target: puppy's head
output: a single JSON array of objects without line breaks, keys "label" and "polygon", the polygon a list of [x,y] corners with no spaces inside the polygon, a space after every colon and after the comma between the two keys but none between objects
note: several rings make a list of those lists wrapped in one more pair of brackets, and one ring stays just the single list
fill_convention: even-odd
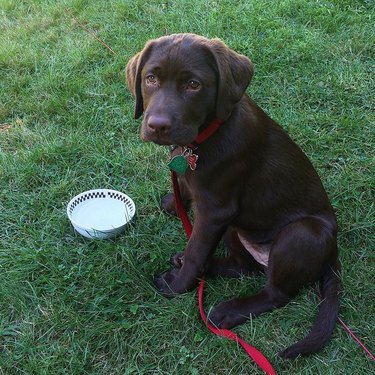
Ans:
[{"label": "puppy's head", "polygon": [[218,39],[208,39],[192,34],[176,34],[149,41],[141,52],[135,55],[128,63],[126,69],[127,82],[130,90],[135,98],[135,118],[139,118],[144,111],[144,117],[141,129],[141,136],[143,140],[163,144],[185,145],[191,143],[196,137],[201,127],[214,118],[225,120],[229,117],[234,106],[242,97],[249,83],[253,73],[252,64],[248,58],[231,50],[222,42]]}]

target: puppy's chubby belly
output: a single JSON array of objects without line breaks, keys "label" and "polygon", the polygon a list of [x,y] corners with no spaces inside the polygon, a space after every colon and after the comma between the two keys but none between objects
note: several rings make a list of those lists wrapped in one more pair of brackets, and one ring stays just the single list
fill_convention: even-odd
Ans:
[{"label": "puppy's chubby belly", "polygon": [[273,243],[261,244],[256,244],[252,243],[248,240],[244,234],[238,232],[238,236],[242,244],[245,248],[253,257],[257,262],[266,267],[268,267],[269,257],[270,251],[272,244]]}]

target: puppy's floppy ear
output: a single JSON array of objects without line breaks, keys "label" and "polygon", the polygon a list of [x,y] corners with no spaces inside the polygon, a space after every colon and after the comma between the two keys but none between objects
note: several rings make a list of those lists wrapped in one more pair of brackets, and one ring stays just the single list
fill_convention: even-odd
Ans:
[{"label": "puppy's floppy ear", "polygon": [[151,52],[152,46],[152,42],[148,42],[145,47],[142,51],[138,53],[130,59],[126,67],[126,78],[128,86],[131,92],[135,98],[135,106],[134,117],[135,119],[139,118],[142,114],[144,109],[143,106],[142,85],[142,70]]},{"label": "puppy's floppy ear", "polygon": [[210,49],[215,59],[218,70],[219,76],[218,91],[216,107],[216,115],[218,119],[226,120],[232,111],[235,104],[240,101],[246,89],[249,84],[253,74],[253,66],[250,60],[245,56],[239,54],[230,49],[219,39],[214,39],[210,41]]}]

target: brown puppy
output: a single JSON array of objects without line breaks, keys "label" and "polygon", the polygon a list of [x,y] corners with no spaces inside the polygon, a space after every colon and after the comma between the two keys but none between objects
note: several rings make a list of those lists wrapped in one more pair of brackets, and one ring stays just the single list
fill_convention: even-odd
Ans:
[{"label": "brown puppy", "polygon": [[[214,118],[225,121],[220,128],[194,151],[199,157],[196,171],[189,170],[178,176],[185,204],[190,203],[194,213],[194,229],[184,252],[173,257],[174,268],[155,279],[156,286],[167,297],[194,289],[202,274],[230,276],[255,273],[264,268],[268,282],[257,294],[224,302],[215,307],[209,317],[213,324],[222,328],[230,328],[246,321],[250,315],[257,315],[285,305],[306,285],[319,281],[323,300],[313,327],[307,337],[279,354],[283,357],[291,358],[316,352],[328,341],[334,328],[338,313],[340,280],[337,274],[339,267],[336,239],[337,227],[335,216],[319,177],[307,157],[282,129],[244,93],[254,72],[249,59],[232,51],[217,39],[210,40],[193,34],[176,34],[149,41],[141,52],[130,60],[126,69],[128,85],[136,100],[135,119],[144,114],[141,132],[141,139],[163,145],[177,145],[172,154],[182,153],[182,146],[189,145]],[[223,259],[212,257],[221,238],[227,245],[231,254]],[[162,206],[169,213],[175,212],[173,196],[169,195],[163,199]]]}]

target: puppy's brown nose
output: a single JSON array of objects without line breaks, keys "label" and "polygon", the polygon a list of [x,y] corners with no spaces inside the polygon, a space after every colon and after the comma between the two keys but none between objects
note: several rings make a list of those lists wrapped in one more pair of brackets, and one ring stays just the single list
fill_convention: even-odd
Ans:
[{"label": "puppy's brown nose", "polygon": [[147,124],[150,130],[157,133],[161,133],[163,134],[168,133],[171,128],[171,123],[169,119],[165,116],[153,115],[151,115],[148,120]]}]

